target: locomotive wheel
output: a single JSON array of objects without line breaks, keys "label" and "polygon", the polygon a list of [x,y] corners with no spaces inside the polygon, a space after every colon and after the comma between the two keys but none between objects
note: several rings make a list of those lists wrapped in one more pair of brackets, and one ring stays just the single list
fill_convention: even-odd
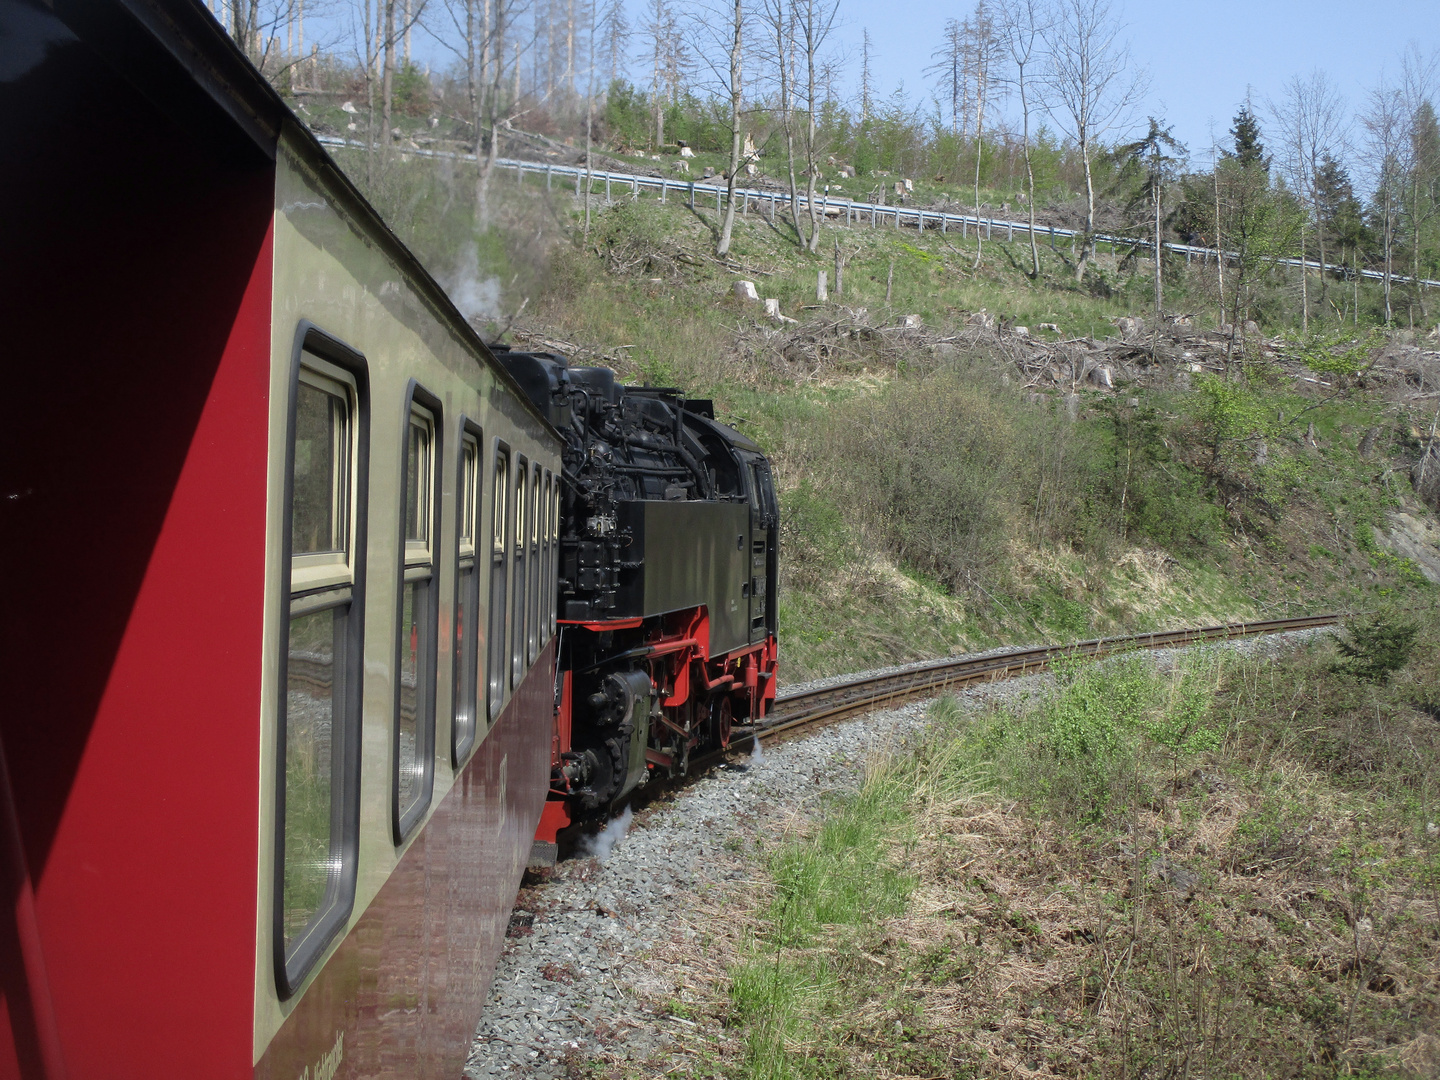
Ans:
[{"label": "locomotive wheel", "polygon": [[711,721],[711,736],[714,744],[722,749],[728,749],[731,737],[732,717],[732,709],[729,695],[722,693],[712,700],[710,711]]}]

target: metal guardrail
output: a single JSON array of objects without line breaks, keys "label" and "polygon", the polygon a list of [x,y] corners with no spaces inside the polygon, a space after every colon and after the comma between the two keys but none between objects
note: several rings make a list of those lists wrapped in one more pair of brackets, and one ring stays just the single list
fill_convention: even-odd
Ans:
[{"label": "metal guardrail", "polygon": [[[971,228],[985,230],[987,241],[1003,228],[1007,242],[1029,231],[1029,222],[948,211],[897,206],[831,198],[828,193],[815,204],[826,219],[844,214],[846,225],[891,224],[898,230],[905,224],[916,229],[937,228],[944,233],[957,226],[965,239]],[[522,181],[526,174],[543,175],[550,189],[556,177],[573,178],[577,197],[588,172],[591,185],[603,182],[607,201],[613,201],[613,189],[617,184],[637,198],[641,190],[657,191],[663,203],[672,192],[685,196],[692,207],[698,195],[714,199],[718,211],[728,193],[725,185],[595,169],[499,157],[494,164],[499,168],[516,170],[517,180]],[[734,194],[749,203],[768,204],[773,212],[790,201],[780,190],[736,187]],[[1347,278],[1355,272],[1352,268],[1311,259],[1283,258],[1277,264],[1339,273]],[[1186,255],[1187,262],[1195,257],[1218,258],[1220,250],[1197,245],[1163,243],[1163,250]],[[1140,238],[1095,234],[1094,242],[1153,250],[1153,242]],[[1036,225],[1035,235],[1049,240],[1082,236],[1082,231],[1051,225]],[[421,149],[405,149],[405,155],[475,161],[475,154]],[[366,144],[333,136],[316,136],[322,145],[350,149],[367,149]],[[1384,281],[1384,271],[1365,269],[1358,272],[1362,279]],[[1410,284],[1411,276],[1390,274],[1391,283]],[[1440,280],[1419,279],[1422,287],[1440,287]],[[808,209],[808,197],[801,192],[798,202]],[[1227,262],[1236,260],[1237,252],[1224,252]]]}]

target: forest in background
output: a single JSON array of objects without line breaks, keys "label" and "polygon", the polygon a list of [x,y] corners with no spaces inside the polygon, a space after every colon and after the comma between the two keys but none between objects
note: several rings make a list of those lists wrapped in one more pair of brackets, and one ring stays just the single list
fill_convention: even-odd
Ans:
[{"label": "forest in background", "polygon": [[[822,224],[803,196],[834,191],[846,197],[999,211],[1081,231],[1068,271],[1082,284],[1094,265],[1095,233],[1219,247],[1233,253],[1235,271],[1214,298],[1230,315],[1262,318],[1251,284],[1279,258],[1302,256],[1345,268],[1301,287],[1299,322],[1359,322],[1363,313],[1332,281],[1353,280],[1355,270],[1379,271],[1385,283],[1376,322],[1426,325],[1432,303],[1414,279],[1440,278],[1440,130],[1434,104],[1440,81],[1440,54],[1413,42],[1398,51],[1395,77],[1379,76],[1363,101],[1347,103],[1323,70],[1292,77],[1277,100],[1252,101],[1241,86],[1216,111],[1233,115],[1232,128],[1208,147],[1186,147],[1174,139],[1163,117],[1148,115],[1144,67],[1130,55],[1117,14],[1105,0],[982,0],[963,18],[951,19],[930,55],[916,58],[926,79],[924,96],[874,85],[868,36],[858,56],[842,56],[833,38],[842,0],[651,0],[633,24],[621,0],[211,0],[212,10],[316,131],[363,143],[369,185],[388,157],[418,148],[476,154],[476,235],[487,226],[490,177],[499,156],[552,157],[567,150],[598,168],[714,174],[723,181],[777,185],[788,198],[793,241],[818,254]],[[439,47],[452,61],[442,68],[416,65],[417,42]],[[731,226],[727,217],[714,246],[723,256]],[[1040,273],[1038,252],[1031,251],[1030,274]]]}]

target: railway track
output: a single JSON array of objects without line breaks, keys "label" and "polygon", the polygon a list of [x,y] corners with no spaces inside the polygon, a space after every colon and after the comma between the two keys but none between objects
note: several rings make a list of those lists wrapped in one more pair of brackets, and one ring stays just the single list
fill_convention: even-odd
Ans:
[{"label": "railway track", "polygon": [[1338,614],[1324,614],[1086,640],[1066,645],[1034,647],[980,657],[942,660],[894,673],[864,677],[800,693],[778,697],[768,717],[759,726],[737,729],[731,745],[751,743],[757,735],[767,737],[800,728],[820,726],[873,710],[889,708],[918,698],[937,696],[964,685],[1003,679],[1044,670],[1054,658],[1074,656],[1102,656],[1137,649],[1153,649],[1236,639],[1337,625],[1342,617]]}]

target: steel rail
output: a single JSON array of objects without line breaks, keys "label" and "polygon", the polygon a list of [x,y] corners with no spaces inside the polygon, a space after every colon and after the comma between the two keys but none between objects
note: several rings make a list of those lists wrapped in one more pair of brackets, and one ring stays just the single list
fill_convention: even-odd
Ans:
[{"label": "steel rail", "polygon": [[[1053,660],[1063,657],[1103,656],[1138,649],[1152,649],[1228,640],[1335,625],[1342,619],[1337,613],[1092,639],[1064,645],[1024,648],[986,656],[938,661],[893,673],[863,677],[831,686],[778,697],[767,718],[744,733],[743,737],[768,736],[806,726],[821,725],[873,710],[891,707],[917,698],[937,696],[961,685],[1003,679],[1046,669]],[[731,746],[743,738],[738,733]]]},{"label": "steel rail", "polygon": [[[918,230],[936,226],[943,234],[954,224],[965,234],[969,227],[984,228],[989,241],[997,229],[1005,230],[1007,242],[1013,240],[1015,233],[1029,233],[1029,221],[930,209],[861,202],[844,198],[831,198],[828,192],[815,200],[823,217],[832,209],[844,216],[846,226],[860,225],[867,216],[871,226],[892,224],[898,230],[904,221]],[[518,181],[527,173],[545,176],[548,189],[556,176],[575,179],[575,195],[580,195],[582,178],[606,184],[605,197],[610,202],[612,185],[619,185],[636,198],[642,188],[658,191],[663,202],[669,192],[687,195],[692,208],[697,194],[715,198],[717,210],[729,193],[726,185],[668,178],[509,158],[496,158],[494,167],[515,170]],[[1307,258],[1281,257],[1274,264],[1339,273],[1346,281],[1356,272],[1354,268]],[[1164,242],[1164,250],[1191,257],[1238,259],[1238,253],[1197,245]],[[779,190],[735,187],[735,196],[777,207],[789,203],[789,195]],[[1093,243],[1153,250],[1154,241],[1096,232]],[[401,155],[475,161],[474,153],[416,148],[398,150]],[[1084,231],[1050,225],[1036,225],[1035,237],[1045,239],[1083,237]],[[316,134],[317,141],[328,147],[368,150],[366,142]],[[1367,268],[1358,272],[1363,280],[1384,281],[1386,272]],[[1388,280],[1396,284],[1411,284],[1411,276],[1391,273]],[[1421,287],[1440,288],[1440,280],[1418,279]],[[808,196],[800,194],[797,201],[808,210]]]}]

